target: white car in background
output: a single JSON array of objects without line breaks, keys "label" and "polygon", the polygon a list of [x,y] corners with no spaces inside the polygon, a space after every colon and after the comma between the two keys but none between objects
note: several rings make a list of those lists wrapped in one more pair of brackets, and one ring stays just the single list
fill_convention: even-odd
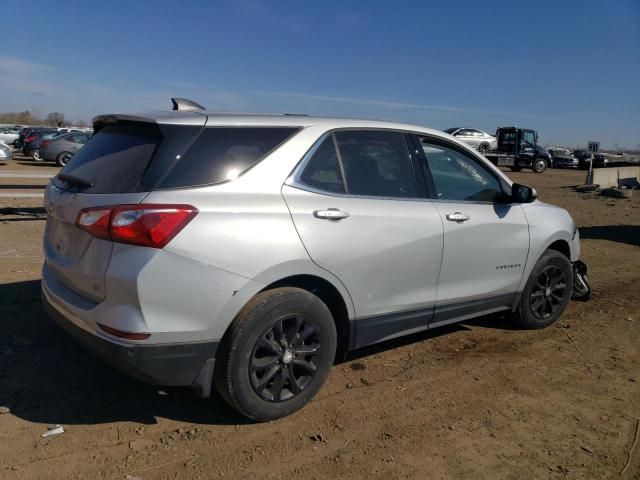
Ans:
[{"label": "white car in background", "polygon": [[8,144],[13,144],[14,141],[18,139],[19,133],[17,129],[5,127],[0,127],[0,142]]},{"label": "white car in background", "polygon": [[13,157],[13,148],[5,143],[1,141],[0,142],[0,160],[11,160]]},{"label": "white car in background", "polygon": [[485,132],[477,129],[462,127],[455,127],[444,130],[445,133],[448,133],[456,138],[481,152],[486,152],[497,149],[497,141],[496,137]]}]

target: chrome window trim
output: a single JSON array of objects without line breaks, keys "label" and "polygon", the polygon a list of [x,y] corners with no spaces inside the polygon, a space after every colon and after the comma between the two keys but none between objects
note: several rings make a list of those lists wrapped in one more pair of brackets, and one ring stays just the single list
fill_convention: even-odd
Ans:
[{"label": "chrome window trim", "polygon": [[[384,131],[419,136],[440,141],[455,150],[459,150],[460,146],[453,144],[445,138],[428,133],[413,130],[373,127],[341,127],[325,131],[313,144],[293,169],[285,181],[284,185],[312,193],[333,197],[352,198],[356,199],[375,200],[418,201],[444,203],[490,205],[505,205],[513,206],[521,204],[516,203],[505,203],[478,201],[441,199],[420,197],[391,197],[356,195],[352,194],[331,192],[307,185],[300,179],[302,172],[314,154],[326,138],[333,136],[335,132],[346,131]],[[501,185],[510,187],[510,185],[504,185],[504,180],[487,166],[482,165],[483,170],[496,178]],[[474,160],[481,163],[488,161],[471,149]],[[409,144],[408,147],[409,154],[412,155]],[[334,141],[334,146],[338,155],[338,151]],[[343,185],[345,180],[343,173]]]}]

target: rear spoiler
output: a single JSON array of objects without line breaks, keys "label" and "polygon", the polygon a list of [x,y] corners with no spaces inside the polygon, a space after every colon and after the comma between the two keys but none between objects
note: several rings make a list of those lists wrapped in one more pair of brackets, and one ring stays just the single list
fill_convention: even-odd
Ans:
[{"label": "rear spoiler", "polygon": [[166,123],[171,124],[194,125],[204,126],[206,122],[207,116],[204,112],[195,111],[155,111],[126,114],[106,114],[97,116],[92,119],[93,126],[96,133],[104,126],[121,122],[149,123],[162,124]]}]

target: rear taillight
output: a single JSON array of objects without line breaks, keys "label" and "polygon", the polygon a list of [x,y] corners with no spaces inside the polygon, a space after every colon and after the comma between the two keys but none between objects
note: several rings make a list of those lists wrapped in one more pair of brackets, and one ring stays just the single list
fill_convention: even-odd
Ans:
[{"label": "rear taillight", "polygon": [[42,141],[40,146],[42,147],[40,148],[44,148],[48,146],[50,142],[51,141],[46,140],[44,141]]},{"label": "rear taillight", "polygon": [[33,134],[32,134],[27,137],[26,137],[25,141],[28,143],[29,143],[35,140],[36,138],[37,137]]},{"label": "rear taillight", "polygon": [[98,238],[107,239],[112,241],[156,248],[162,248],[172,240],[196,215],[198,211],[194,206],[185,205],[140,204],[142,205],[124,205],[89,208],[81,210],[76,221],[77,226]]},{"label": "rear taillight", "polygon": [[111,213],[111,208],[89,208],[87,209],[83,209],[79,214],[76,221],[76,225],[87,232],[96,237],[104,239],[110,239],[109,228]]}]

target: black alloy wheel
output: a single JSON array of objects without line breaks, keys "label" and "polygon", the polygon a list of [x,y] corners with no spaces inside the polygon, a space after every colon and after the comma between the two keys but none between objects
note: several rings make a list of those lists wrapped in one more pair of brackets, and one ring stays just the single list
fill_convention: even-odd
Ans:
[{"label": "black alloy wheel", "polygon": [[529,301],[531,310],[534,316],[539,319],[544,320],[550,318],[562,305],[566,296],[566,292],[568,285],[566,274],[564,270],[555,265],[550,265],[543,270],[539,275],[531,290]]},{"label": "black alloy wheel", "polygon": [[572,295],[574,280],[572,264],[566,255],[556,250],[546,250],[537,261],[532,270],[523,291],[517,300],[511,315],[512,320],[522,328],[533,329],[543,328],[552,324],[560,317],[570,301]]},{"label": "black alloy wheel", "polygon": [[302,314],[297,314],[280,318],[262,334],[254,346],[251,357],[250,370],[251,385],[256,393],[264,400],[271,402],[280,402],[288,400],[301,393],[311,382],[318,368],[314,361],[321,352],[322,345],[318,336],[318,327],[311,322],[309,318]]},{"label": "black alloy wheel", "polygon": [[289,415],[307,404],[319,390],[328,376],[335,357],[337,342],[336,326],[330,310],[322,300],[311,292],[295,287],[279,287],[257,293],[238,314],[227,330],[217,351],[214,372],[214,386],[223,399],[244,416],[259,421],[269,421]]}]

